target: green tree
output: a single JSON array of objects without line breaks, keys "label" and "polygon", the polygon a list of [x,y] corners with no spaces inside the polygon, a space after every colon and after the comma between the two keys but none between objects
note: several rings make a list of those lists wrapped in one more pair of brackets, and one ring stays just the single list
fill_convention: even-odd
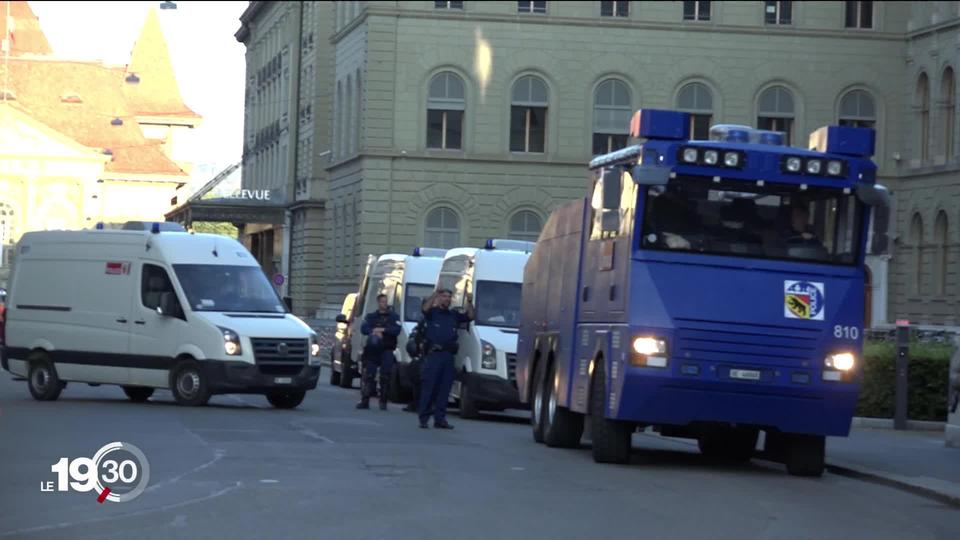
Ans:
[{"label": "green tree", "polygon": [[192,226],[194,231],[197,233],[217,234],[236,239],[238,236],[238,229],[233,224],[226,222],[195,222]]}]

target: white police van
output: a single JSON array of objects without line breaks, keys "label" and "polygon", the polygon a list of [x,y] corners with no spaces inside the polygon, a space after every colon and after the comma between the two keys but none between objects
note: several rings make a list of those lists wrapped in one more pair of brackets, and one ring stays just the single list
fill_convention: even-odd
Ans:
[{"label": "white police van", "polygon": [[525,407],[520,403],[515,374],[517,343],[524,267],[536,243],[523,241],[494,239],[487,241],[484,248],[458,248],[450,250],[445,255],[437,281],[438,287],[449,288],[453,293],[452,308],[463,308],[467,296],[471,297],[476,311],[475,320],[459,332],[459,349],[456,356],[457,378],[450,397],[459,402],[461,417],[476,418],[481,410],[500,410]]},{"label": "white police van", "polygon": [[33,232],[24,234],[18,245],[9,287],[2,368],[27,379],[30,392],[38,400],[56,400],[68,382],[120,385],[132,401],[147,401],[156,388],[170,389],[178,404],[204,405],[214,393],[263,393],[275,408],[294,408],[302,402],[306,391],[315,388],[319,374],[319,345],[314,331],[287,310],[252,255],[238,241],[218,235],[188,234],[177,224],[155,224],[131,229]]}]

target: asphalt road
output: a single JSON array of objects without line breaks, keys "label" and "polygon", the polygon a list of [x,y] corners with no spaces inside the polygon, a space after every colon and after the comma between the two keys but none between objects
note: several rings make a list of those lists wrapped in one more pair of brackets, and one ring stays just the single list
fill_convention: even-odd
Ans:
[{"label": "asphalt road", "polygon": [[[218,396],[204,409],[175,406],[169,392],[158,392],[148,404],[132,404],[118,388],[70,385],[57,402],[34,402],[23,382],[15,382],[3,371],[0,376],[0,538],[90,539],[129,538],[315,538],[328,539],[652,538],[901,539],[956,538],[960,535],[960,511],[897,490],[828,474],[820,479],[790,478],[782,467],[758,461],[742,466],[720,465],[704,460],[690,444],[638,433],[630,466],[595,465],[588,450],[555,450],[534,443],[524,414],[488,416],[479,421],[463,421],[452,415],[455,431],[419,430],[415,417],[393,404],[388,412],[354,410],[357,392],[321,386],[295,411],[274,410],[259,396]],[[148,491],[132,502],[98,504],[94,493],[41,493],[40,483],[56,478],[49,468],[61,457],[91,457],[104,443],[121,440],[140,446],[150,461],[151,477]]]}]

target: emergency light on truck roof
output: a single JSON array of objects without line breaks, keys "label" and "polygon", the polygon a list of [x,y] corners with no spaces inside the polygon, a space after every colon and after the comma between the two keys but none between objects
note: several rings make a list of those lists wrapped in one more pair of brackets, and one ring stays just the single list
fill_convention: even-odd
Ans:
[{"label": "emergency light on truck roof", "polygon": [[442,258],[446,254],[447,250],[439,248],[417,247],[413,249],[412,255],[416,257],[433,257]]},{"label": "emergency light on truck roof", "polygon": [[718,124],[711,127],[709,136],[711,141],[746,143],[779,146],[783,146],[785,141],[784,134],[781,132],[755,129],[748,126],[729,124]]},{"label": "emergency light on truck roof", "polygon": [[489,250],[500,249],[498,250],[519,251],[529,253],[534,250],[536,244],[537,243],[517,240],[501,239],[488,239],[485,244],[484,249]]}]

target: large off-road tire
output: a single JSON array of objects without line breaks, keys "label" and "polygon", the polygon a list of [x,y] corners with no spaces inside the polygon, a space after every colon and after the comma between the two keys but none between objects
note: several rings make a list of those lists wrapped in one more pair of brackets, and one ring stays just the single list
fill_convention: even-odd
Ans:
[{"label": "large off-road tire", "polygon": [[607,392],[604,359],[599,357],[596,362],[591,382],[590,403],[590,427],[593,446],[592,451],[594,460],[599,463],[608,463],[621,464],[628,463],[630,458],[632,435],[634,428],[632,423],[609,419],[605,418]]},{"label": "large off-road tire", "polygon": [[545,383],[545,369],[547,362],[546,360],[539,360],[536,364],[533,381],[532,392],[531,417],[531,422],[534,440],[538,443],[544,443],[544,438],[543,434],[544,426],[544,413],[547,401]]},{"label": "large off-road tire", "polygon": [[551,447],[568,448],[578,447],[584,430],[584,416],[559,405],[559,390],[560,380],[556,362],[550,362],[548,373],[544,386],[546,397],[546,408],[543,415],[543,439],[546,445]]},{"label": "large off-road tire", "polygon": [[825,436],[789,434],[786,438],[784,450],[784,460],[788,473],[795,476],[816,477],[822,476],[825,466]]}]

